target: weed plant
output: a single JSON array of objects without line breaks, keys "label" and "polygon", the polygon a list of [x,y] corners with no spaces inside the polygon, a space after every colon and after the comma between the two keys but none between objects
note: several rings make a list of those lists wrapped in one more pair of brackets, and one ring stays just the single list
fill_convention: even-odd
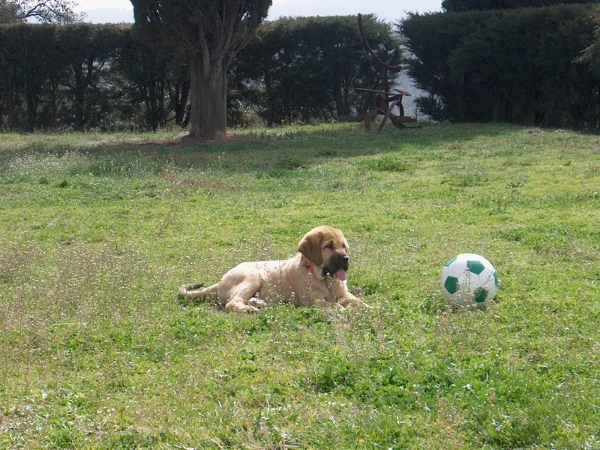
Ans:
[{"label": "weed plant", "polygon": [[[358,124],[239,131],[223,142],[190,142],[173,132],[154,134],[3,134],[0,138],[0,448],[4,448],[391,449],[600,448],[600,227],[600,145],[597,135],[502,125],[433,125],[411,130],[365,133]],[[181,304],[175,294],[180,283],[217,281],[226,270],[244,260],[275,259],[291,257],[304,233],[322,223],[342,228],[351,245],[350,289],[374,308],[358,310],[333,310],[273,305],[254,315],[227,314],[209,302]],[[483,312],[451,312],[437,288],[440,270],[451,256],[464,252],[481,253],[496,266],[501,284],[496,304]]]}]

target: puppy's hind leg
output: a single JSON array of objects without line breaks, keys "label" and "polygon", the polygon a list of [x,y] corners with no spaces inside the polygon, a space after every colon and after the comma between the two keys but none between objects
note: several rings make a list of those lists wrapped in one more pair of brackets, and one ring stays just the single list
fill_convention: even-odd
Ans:
[{"label": "puppy's hind leg", "polygon": [[209,287],[204,289],[199,289],[205,284],[200,283],[198,284],[190,284],[182,285],[179,289],[178,294],[179,298],[191,299],[194,298],[205,298],[218,299],[218,289],[219,285],[218,283]]},{"label": "puppy's hind leg", "polygon": [[259,312],[258,308],[250,304],[248,304],[249,300],[253,299],[255,295],[260,289],[260,283],[252,279],[246,279],[245,281],[236,286],[230,291],[229,300],[225,306],[225,310],[229,312]]}]

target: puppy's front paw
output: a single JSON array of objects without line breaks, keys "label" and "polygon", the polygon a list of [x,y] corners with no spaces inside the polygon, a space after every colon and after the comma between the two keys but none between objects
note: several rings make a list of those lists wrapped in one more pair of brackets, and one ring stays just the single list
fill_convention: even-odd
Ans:
[{"label": "puppy's front paw", "polygon": [[342,306],[347,307],[362,307],[371,309],[372,307],[366,304],[363,300],[356,298],[344,298],[339,302]]}]

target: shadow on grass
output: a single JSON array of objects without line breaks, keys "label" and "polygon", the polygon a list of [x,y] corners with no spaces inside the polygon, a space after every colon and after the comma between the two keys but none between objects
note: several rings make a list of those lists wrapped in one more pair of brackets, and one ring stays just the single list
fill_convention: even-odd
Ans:
[{"label": "shadow on grass", "polygon": [[[82,155],[90,160],[90,169],[80,169],[107,176],[124,172],[118,167],[132,167],[143,172],[158,173],[168,168],[183,170],[213,170],[242,173],[247,172],[270,173],[303,169],[326,162],[337,162],[353,158],[409,151],[413,154],[443,148],[460,151],[461,143],[475,139],[504,136],[521,131],[522,127],[504,124],[425,124],[422,128],[397,130],[390,127],[381,133],[367,132],[358,124],[338,124],[332,125],[249,130],[232,132],[226,139],[215,141],[192,139],[179,133],[145,134],[57,134],[11,135],[12,142],[6,143],[0,149],[0,174],[6,171],[9,164],[15,160],[27,157],[51,157],[60,159],[73,154]],[[394,162],[384,161],[383,169]]]}]

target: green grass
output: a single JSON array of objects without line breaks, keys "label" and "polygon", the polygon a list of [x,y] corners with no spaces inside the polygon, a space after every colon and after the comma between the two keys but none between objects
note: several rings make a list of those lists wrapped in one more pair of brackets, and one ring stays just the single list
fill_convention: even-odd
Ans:
[{"label": "green grass", "polygon": [[[0,135],[0,448],[378,449],[600,448],[600,141],[597,135],[497,125],[426,125],[420,129],[366,134],[359,125],[307,127],[241,131],[221,143],[179,142],[177,133],[129,134]],[[288,258],[305,232],[322,223],[341,228],[350,242],[352,261],[348,287],[375,308],[367,310],[337,311],[276,305],[253,315],[227,315],[210,303],[182,304],[175,298],[179,284],[199,281],[214,282],[229,268],[243,260]],[[496,305],[483,312],[449,312],[438,289],[438,275],[448,258],[462,252],[480,253],[496,265],[501,283]]]}]

